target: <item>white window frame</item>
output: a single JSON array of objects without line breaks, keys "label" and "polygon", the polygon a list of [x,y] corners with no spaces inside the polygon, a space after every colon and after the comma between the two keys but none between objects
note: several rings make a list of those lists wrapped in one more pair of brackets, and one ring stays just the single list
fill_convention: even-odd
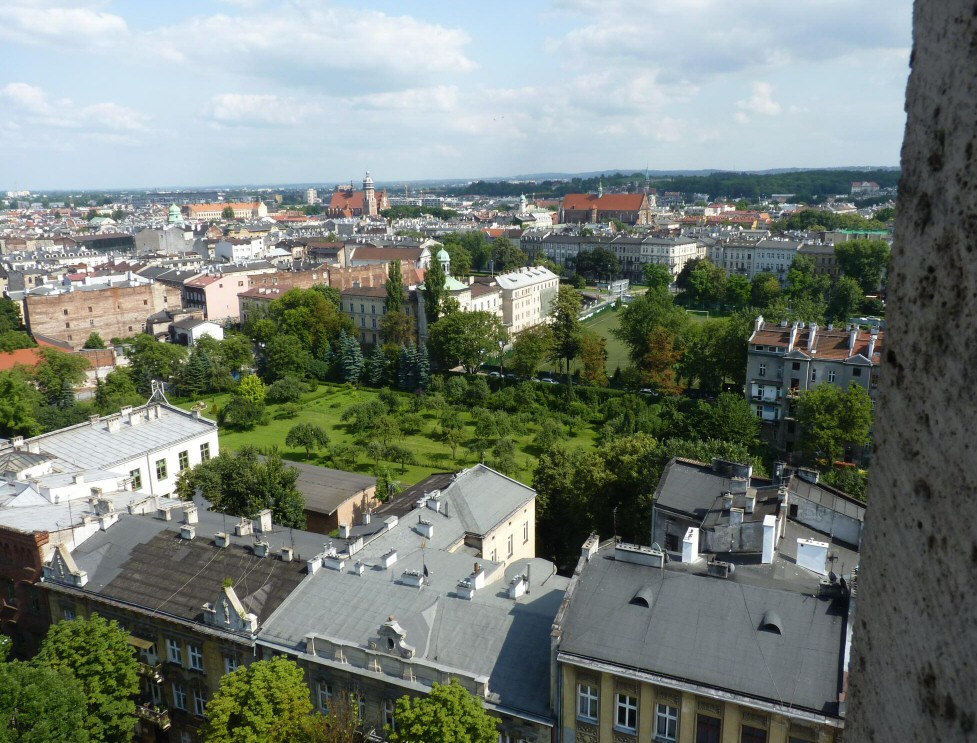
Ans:
[{"label": "white window frame", "polygon": [[674,741],[677,739],[678,725],[678,708],[659,702],[656,706],[656,724],[654,736],[654,740],[669,741]]},{"label": "white window frame", "polygon": [[173,695],[173,708],[186,711],[187,698],[185,685],[178,682],[171,683]]},{"label": "white window frame", "polygon": [[836,374],[835,370],[829,370],[827,373],[827,379],[828,383],[833,383],[835,382]]},{"label": "white window frame", "polygon": [[507,550],[508,554],[507,557],[512,557],[514,553],[514,542],[513,535],[509,534],[507,538]]},{"label": "white window frame", "polygon": [[194,705],[194,714],[201,717],[205,716],[207,701],[206,691],[202,689],[194,689],[192,693]]},{"label": "white window frame", "polygon": [[225,674],[229,674],[235,671],[239,666],[238,659],[234,656],[230,656],[224,655],[224,662]]},{"label": "white window frame", "polygon": [[[638,717],[638,698],[626,693],[618,692],[615,696],[615,712],[614,729],[621,732],[634,733],[637,731]],[[633,717],[633,725],[628,723],[632,721]],[[624,723],[621,722],[623,715]]]},{"label": "white window frame", "polygon": [[766,375],[766,364],[762,363],[760,363],[758,369],[758,376],[763,377],[767,376]]},{"label": "white window frame", "polygon": [[187,643],[188,659],[188,667],[193,670],[204,671],[202,646],[191,643]]},{"label": "white window frame", "polygon": [[181,665],[182,665],[182,644],[180,640],[172,638],[166,638],[167,656],[167,661]]},{"label": "white window frame", "polygon": [[577,686],[577,719],[593,723],[597,723],[599,714],[599,691],[597,686],[580,682]]},{"label": "white window frame", "polygon": [[329,714],[330,707],[333,695],[332,684],[325,681],[321,680],[317,682],[317,705],[319,710],[324,714]]},{"label": "white window frame", "polygon": [[386,698],[383,702],[384,725],[392,731],[396,731],[396,719],[395,715],[396,705],[396,701],[391,698]]}]

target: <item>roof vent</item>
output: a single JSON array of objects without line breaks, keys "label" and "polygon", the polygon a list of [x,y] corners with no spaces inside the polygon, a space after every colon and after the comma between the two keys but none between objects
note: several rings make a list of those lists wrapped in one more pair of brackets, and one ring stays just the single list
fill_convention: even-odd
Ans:
[{"label": "roof vent", "polygon": [[735,565],[724,561],[715,560],[707,564],[707,571],[709,575],[725,579],[735,572]]},{"label": "roof vent", "polygon": [[758,631],[763,631],[783,635],[783,622],[778,614],[774,611],[770,610],[765,612],[762,617],[758,627]]},{"label": "roof vent", "polygon": [[637,591],[629,603],[636,606],[642,606],[646,608],[652,608],[654,596],[651,586],[644,586]]},{"label": "roof vent", "polygon": [[664,552],[656,548],[624,543],[621,543],[615,546],[615,560],[619,561],[656,567],[663,568],[666,558]]}]

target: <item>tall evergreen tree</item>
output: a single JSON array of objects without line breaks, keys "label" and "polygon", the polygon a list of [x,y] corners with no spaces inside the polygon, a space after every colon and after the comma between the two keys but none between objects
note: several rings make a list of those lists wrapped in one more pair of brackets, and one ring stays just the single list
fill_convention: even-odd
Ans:
[{"label": "tall evergreen tree", "polygon": [[377,344],[374,347],[369,357],[367,369],[367,380],[370,385],[374,387],[378,387],[382,386],[386,378],[387,370],[387,358],[381,345]]},{"label": "tall evergreen tree", "polygon": [[56,401],[57,408],[65,409],[73,407],[76,405],[76,400],[73,387],[67,379],[63,379],[62,382],[60,391]]},{"label": "tall evergreen tree", "polygon": [[427,270],[423,290],[423,296],[425,307],[425,315],[429,325],[434,324],[440,316],[445,296],[445,282],[446,278],[443,266],[435,259]]},{"label": "tall evergreen tree", "polygon": [[340,353],[340,368],[343,381],[358,383],[363,373],[364,359],[358,342],[355,337],[348,335],[343,331],[339,337]]},{"label": "tall evergreen tree", "polygon": [[417,352],[417,387],[423,390],[426,390],[431,380],[431,375],[430,360],[426,344],[418,347]]},{"label": "tall evergreen tree", "polygon": [[388,313],[393,312],[403,312],[405,301],[405,291],[400,261],[393,260],[388,264],[388,274],[386,286],[387,299],[386,300],[386,309]]}]

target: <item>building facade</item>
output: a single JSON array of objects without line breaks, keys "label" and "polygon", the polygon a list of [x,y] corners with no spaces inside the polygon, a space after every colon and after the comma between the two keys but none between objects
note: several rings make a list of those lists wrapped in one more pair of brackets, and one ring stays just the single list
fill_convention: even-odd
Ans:
[{"label": "building facade", "polygon": [[[780,452],[789,454],[795,449],[799,434],[796,419],[796,405],[799,394],[823,384],[833,384],[845,389],[851,384],[862,386],[874,400],[877,393],[885,332],[863,330],[857,326],[819,328],[816,324],[789,323],[772,324],[764,322],[762,316],[757,319],[748,343],[747,384],[746,396],[763,422],[766,435]],[[861,453],[851,451],[850,456],[858,458]]]}]

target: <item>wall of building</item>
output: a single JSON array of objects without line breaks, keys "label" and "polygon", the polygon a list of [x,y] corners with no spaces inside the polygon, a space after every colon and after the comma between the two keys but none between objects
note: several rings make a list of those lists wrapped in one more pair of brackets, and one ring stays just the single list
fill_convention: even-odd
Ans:
[{"label": "wall of building", "polygon": [[25,301],[26,322],[30,332],[70,344],[76,350],[80,349],[92,332],[98,332],[106,341],[114,337],[125,337],[145,331],[148,317],[177,302],[177,298],[169,296],[164,286],[155,283],[147,285],[130,287],[112,287],[90,291],[75,291],[49,296],[28,296]]},{"label": "wall of building", "polygon": [[[484,535],[481,545],[483,558],[508,565],[523,559],[535,558],[535,497],[530,502],[495,529]],[[511,536],[513,552],[509,554],[508,545]],[[544,576],[530,576],[532,580],[541,580]]]},{"label": "wall of building", "polygon": [[977,70],[972,57],[977,21],[970,1],[916,2],[912,64],[907,96],[907,118],[888,293],[886,366],[882,376],[876,428],[876,452],[869,482],[869,500],[858,590],[859,605],[851,676],[848,741],[972,741],[977,733],[977,665],[973,650],[977,645],[977,552],[972,524],[977,520],[977,465],[972,434],[977,401],[973,378],[973,333],[947,329],[977,327],[977,266],[973,259],[973,215],[977,213],[974,149],[977,132]]}]

